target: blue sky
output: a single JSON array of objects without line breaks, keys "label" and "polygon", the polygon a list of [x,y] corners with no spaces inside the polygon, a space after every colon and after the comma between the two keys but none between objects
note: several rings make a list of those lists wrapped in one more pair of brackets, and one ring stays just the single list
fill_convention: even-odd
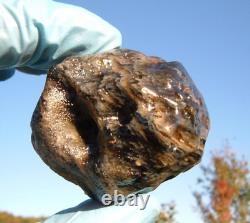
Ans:
[{"label": "blue sky", "polygon": [[[211,128],[202,163],[208,163],[210,151],[222,146],[227,138],[238,155],[244,155],[246,159],[250,160],[250,150],[249,145],[250,133],[249,129],[250,121],[250,6],[250,0],[212,0],[208,1],[192,0],[186,1],[174,0],[122,1],[108,0],[104,1],[90,0],[64,0],[66,2],[82,6],[104,18],[119,29],[123,35],[123,47],[141,51],[148,55],[160,56],[168,61],[178,60],[185,66],[204,97],[210,114],[211,122]],[[0,130],[0,174],[1,178],[0,187],[0,209],[24,215],[49,215],[60,210],[76,205],[87,198],[79,188],[52,172],[40,159],[33,149],[30,140],[30,119],[45,82],[45,76],[34,76],[17,73],[13,78],[5,82],[0,82],[0,115],[1,119]],[[199,166],[161,185],[153,194],[161,202],[175,200],[178,208],[178,218],[180,223],[200,223],[200,219],[194,208],[195,204],[191,193],[196,187],[196,179],[200,174]]]}]

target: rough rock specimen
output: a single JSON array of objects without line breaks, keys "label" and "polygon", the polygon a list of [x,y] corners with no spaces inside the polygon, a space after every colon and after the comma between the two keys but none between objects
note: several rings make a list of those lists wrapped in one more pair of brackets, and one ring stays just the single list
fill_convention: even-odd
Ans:
[{"label": "rough rock specimen", "polygon": [[180,173],[189,169],[200,161],[207,136],[209,127],[209,119],[204,100],[181,64],[177,62],[168,62],[156,57],[148,57],[136,51],[121,49],[117,49],[112,51],[96,55],[81,57],[71,57],[54,67],[49,72],[44,90],[32,118],[32,142],[35,149],[44,161],[56,172],[68,180],[80,186],[90,197],[99,200],[104,193],[114,194],[114,190],[125,195],[132,193],[144,192],[154,189],[163,182],[174,177]]}]

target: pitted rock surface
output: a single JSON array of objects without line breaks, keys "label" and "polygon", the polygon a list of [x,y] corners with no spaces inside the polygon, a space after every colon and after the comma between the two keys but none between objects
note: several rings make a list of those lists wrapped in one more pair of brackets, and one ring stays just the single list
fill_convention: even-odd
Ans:
[{"label": "pitted rock surface", "polygon": [[49,165],[53,170],[66,179],[78,185],[92,198],[99,200],[104,193],[114,194],[114,190],[125,195],[153,190],[163,182],[176,176],[180,173],[189,169],[200,161],[209,129],[209,119],[206,107],[203,99],[184,67],[179,62],[167,62],[157,57],[148,57],[141,53],[135,51],[123,49],[117,49],[112,51],[95,55],[80,57],[71,57],[49,70],[44,90],[32,118],[32,144],[45,163]]}]

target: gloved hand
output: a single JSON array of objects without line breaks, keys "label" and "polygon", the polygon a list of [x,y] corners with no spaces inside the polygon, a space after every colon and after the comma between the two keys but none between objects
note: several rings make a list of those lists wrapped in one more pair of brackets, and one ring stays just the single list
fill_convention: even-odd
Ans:
[{"label": "gloved hand", "polygon": [[0,79],[6,79],[14,74],[15,68],[28,73],[38,74],[47,73],[48,69],[54,64],[59,62],[68,56],[77,55],[82,55],[91,54],[108,50],[121,46],[121,33],[101,18],[82,8],[49,0],[0,0]]},{"label": "gloved hand", "polygon": [[[121,35],[119,31],[97,16],[81,8],[48,0],[0,0],[0,80],[6,79],[14,74],[15,69],[30,73],[37,74],[47,73],[48,70],[53,64],[58,63],[67,56],[91,54],[108,50],[121,46]],[[48,223],[95,223],[99,222],[122,223],[128,222],[133,223],[149,223],[154,222],[159,213],[159,205],[154,199],[150,198],[145,210],[140,210],[141,203],[136,206],[114,206],[104,207],[92,200],[84,202],[76,207],[59,212],[44,222]]]},{"label": "gloved hand", "polygon": [[[81,8],[48,0],[0,0],[0,80],[6,79],[13,75],[16,68],[22,71],[35,74],[47,73],[48,69],[68,56],[91,54],[108,50],[121,46],[121,35],[119,31],[97,16]],[[145,210],[140,210],[140,203],[136,206],[130,206],[127,204],[124,206],[114,206],[104,207],[92,200],[84,202],[76,207],[59,212],[44,222],[49,223],[94,223],[107,221],[111,223],[122,223],[126,222],[131,223],[149,223],[154,222],[156,217],[159,213],[159,205],[155,200],[150,198]]]},{"label": "gloved hand", "polygon": [[127,202],[124,206],[102,206],[97,202],[92,200],[88,200],[82,203],[77,206],[60,212],[54,215],[42,223],[100,223],[104,222],[115,223],[155,223],[160,211],[159,203],[152,197],[150,197],[146,207],[143,211],[141,208],[143,206],[139,199],[138,206],[129,206]]}]

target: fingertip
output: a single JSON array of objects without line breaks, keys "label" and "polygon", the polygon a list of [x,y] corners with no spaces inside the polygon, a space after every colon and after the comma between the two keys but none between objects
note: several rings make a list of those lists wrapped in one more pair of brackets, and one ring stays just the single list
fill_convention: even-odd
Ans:
[{"label": "fingertip", "polygon": [[118,29],[114,28],[113,37],[113,43],[114,47],[112,48],[120,48],[122,45],[122,35],[120,31]]}]

